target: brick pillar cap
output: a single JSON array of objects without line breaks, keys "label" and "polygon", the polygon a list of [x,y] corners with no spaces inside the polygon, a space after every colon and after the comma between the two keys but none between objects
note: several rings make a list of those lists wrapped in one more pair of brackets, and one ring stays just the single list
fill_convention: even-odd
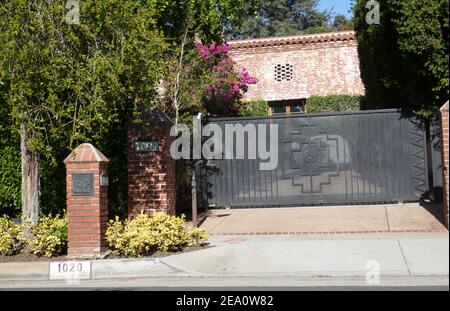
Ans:
[{"label": "brick pillar cap", "polygon": [[64,161],[65,164],[77,162],[109,162],[109,159],[90,143],[84,143],[75,148],[71,153]]},{"label": "brick pillar cap", "polygon": [[440,109],[441,112],[448,111],[449,111],[449,101],[447,101]]}]

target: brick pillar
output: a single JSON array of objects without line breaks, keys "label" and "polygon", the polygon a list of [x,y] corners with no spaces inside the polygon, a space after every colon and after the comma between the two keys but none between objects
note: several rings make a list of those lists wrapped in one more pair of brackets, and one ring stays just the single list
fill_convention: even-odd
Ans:
[{"label": "brick pillar", "polygon": [[71,257],[95,257],[106,251],[105,240],[105,234],[108,218],[108,205],[107,168],[109,160],[98,150],[91,144],[85,143],[77,147],[64,161],[66,165],[68,228],[68,255]]},{"label": "brick pillar", "polygon": [[169,133],[173,123],[161,110],[149,110],[142,117],[144,123],[130,125],[127,134],[128,189],[128,216],[130,218],[143,212],[150,215],[156,212],[163,212],[170,215],[175,215],[176,195],[176,175],[175,161],[170,154],[170,146],[173,140]]},{"label": "brick pillar", "polygon": [[449,226],[449,101],[440,109],[441,117],[441,135],[442,135],[441,139],[442,161],[443,183],[443,197],[444,213],[445,221],[448,228]]}]

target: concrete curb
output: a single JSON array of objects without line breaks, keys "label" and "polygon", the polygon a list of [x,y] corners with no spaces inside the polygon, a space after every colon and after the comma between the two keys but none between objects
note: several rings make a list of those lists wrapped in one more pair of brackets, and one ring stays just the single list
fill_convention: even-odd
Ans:
[{"label": "concrete curb", "polygon": [[100,260],[92,262],[92,266],[91,279],[102,279],[126,277],[141,277],[164,276],[172,276],[185,274],[185,272],[169,265],[158,259],[118,259],[114,260]]},{"label": "concrete curb", "polygon": [[[229,278],[228,277],[238,278],[273,277],[307,277],[316,278],[339,277],[366,277],[366,271],[329,271],[323,272],[319,271],[299,272],[289,273],[285,272],[269,273],[259,273],[256,275],[253,273],[201,273],[194,271],[186,271],[168,264],[162,259],[107,259],[105,260],[97,260],[91,261],[91,271],[90,280],[100,280],[120,278],[179,277]],[[50,280],[50,262],[27,262],[25,263],[4,263],[0,264],[0,282],[17,281]],[[407,273],[403,271],[382,271],[380,277],[414,277],[421,276],[448,277],[448,274],[437,274]]]},{"label": "concrete curb", "polygon": [[21,262],[19,263],[4,263],[0,264],[0,280],[49,280],[49,262]]},{"label": "concrete curb", "polygon": [[[175,276],[186,275],[185,272],[171,266],[158,259],[106,259],[102,260],[83,260],[83,262],[91,262],[91,270],[89,279],[93,280],[98,279],[106,279],[130,277]],[[0,264],[0,281],[17,280],[50,280],[50,261],[48,262],[31,262],[9,263],[4,263]],[[68,263],[69,261],[63,261]]]}]

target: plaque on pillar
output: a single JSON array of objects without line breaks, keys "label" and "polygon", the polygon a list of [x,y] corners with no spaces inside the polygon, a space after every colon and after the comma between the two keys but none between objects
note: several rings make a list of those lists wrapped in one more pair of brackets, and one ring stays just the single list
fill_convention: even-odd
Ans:
[{"label": "plaque on pillar", "polygon": [[72,176],[72,194],[75,195],[92,195],[94,190],[93,183],[93,174],[91,173],[73,173]]}]

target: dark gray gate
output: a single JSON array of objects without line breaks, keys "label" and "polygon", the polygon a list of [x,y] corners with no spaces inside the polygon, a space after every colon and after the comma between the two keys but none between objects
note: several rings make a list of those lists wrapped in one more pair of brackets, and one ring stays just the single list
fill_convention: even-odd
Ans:
[{"label": "dark gray gate", "polygon": [[205,123],[215,123],[224,128],[224,124],[267,124],[277,124],[279,129],[278,137],[279,163],[277,168],[271,171],[260,171],[259,166],[260,160],[213,160],[203,167],[201,174],[201,191],[210,206],[228,207],[287,206],[314,205],[363,204],[390,202],[418,201],[427,191],[426,142],[426,131],[418,118],[398,110],[378,110],[372,111],[325,114],[315,114],[258,118],[230,118],[210,119]]}]

